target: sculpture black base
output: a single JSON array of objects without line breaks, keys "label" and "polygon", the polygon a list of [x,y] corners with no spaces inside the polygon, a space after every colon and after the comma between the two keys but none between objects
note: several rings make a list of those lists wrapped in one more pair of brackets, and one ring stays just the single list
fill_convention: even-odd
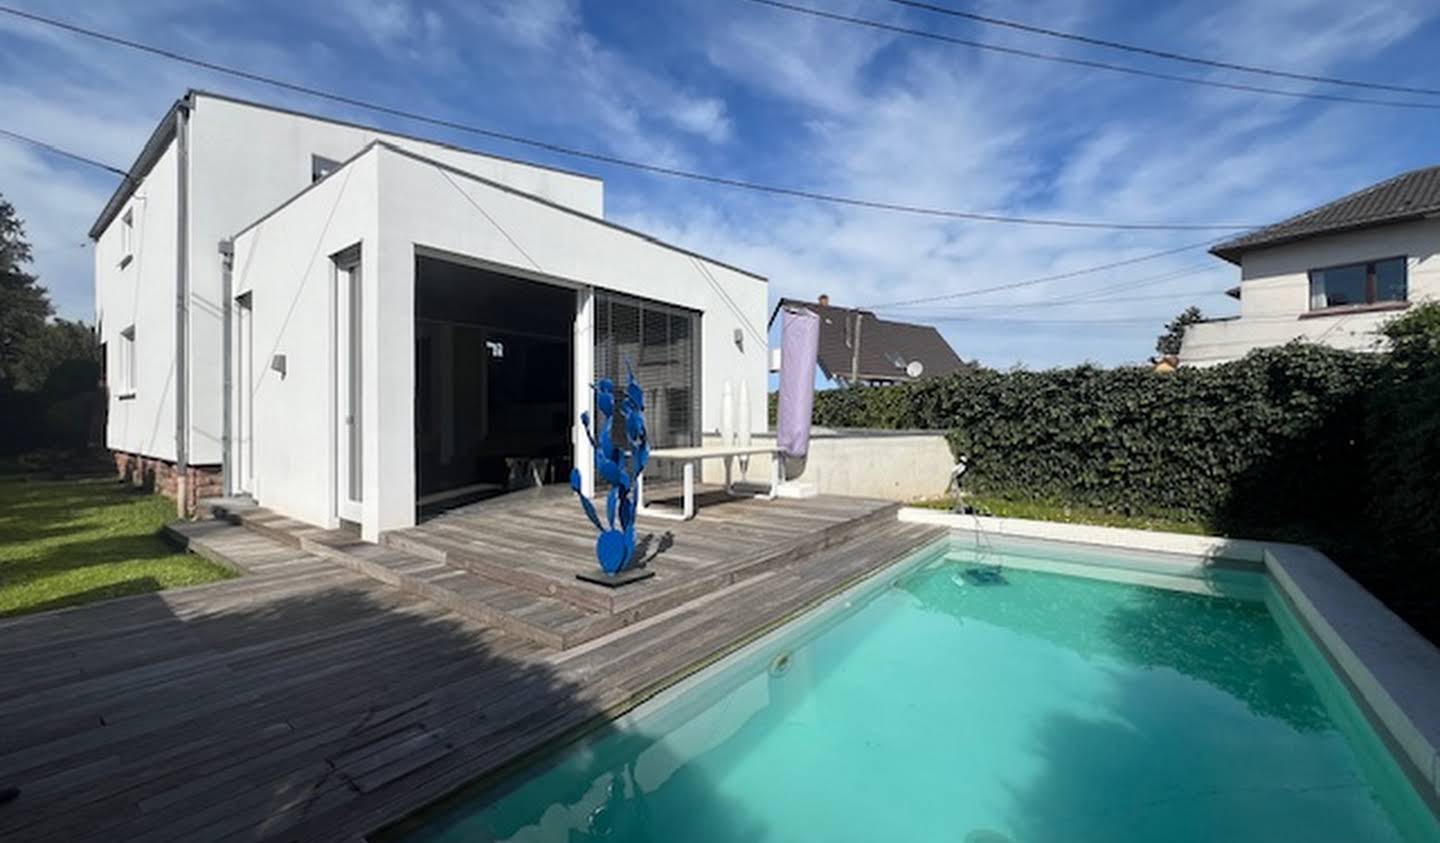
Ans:
[{"label": "sculpture black base", "polygon": [[653,577],[654,571],[648,568],[631,568],[625,569],[616,574],[607,574],[599,570],[593,572],[577,573],[576,578],[580,580],[593,583],[612,588],[616,588]]}]

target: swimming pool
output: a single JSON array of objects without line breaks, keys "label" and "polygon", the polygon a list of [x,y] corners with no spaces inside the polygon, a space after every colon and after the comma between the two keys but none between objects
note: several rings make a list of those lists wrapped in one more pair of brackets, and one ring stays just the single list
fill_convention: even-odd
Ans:
[{"label": "swimming pool", "polygon": [[930,548],[665,692],[610,727],[540,761],[536,767],[494,788],[449,801],[407,823],[399,832],[409,841],[565,841],[938,840],[984,843],[1048,841],[1440,841],[1440,825],[1264,573],[1219,568],[1201,577],[1175,576],[1131,553],[1096,559],[1100,551],[951,540]]}]

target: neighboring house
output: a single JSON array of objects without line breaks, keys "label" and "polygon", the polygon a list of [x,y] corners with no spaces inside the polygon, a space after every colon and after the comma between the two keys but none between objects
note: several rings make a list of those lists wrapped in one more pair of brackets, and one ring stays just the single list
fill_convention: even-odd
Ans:
[{"label": "neighboring house", "polygon": [[883,320],[868,310],[843,308],[830,305],[828,296],[822,294],[815,303],[783,297],[771,313],[770,324],[774,323],[782,308],[792,306],[809,309],[820,317],[818,364],[825,377],[842,386],[854,383],[880,385],[908,382],[920,378],[946,375],[967,366],[933,326]]},{"label": "neighboring house", "polygon": [[[94,225],[97,316],[111,387],[107,441],[122,472],[147,477],[191,502],[202,493],[249,493],[268,508],[319,526],[356,522],[365,538],[414,523],[419,504],[504,487],[520,476],[566,481],[571,465],[593,465],[578,414],[592,404],[591,382],[602,375],[621,379],[629,361],[645,391],[654,445],[699,444],[701,430],[719,427],[720,382],[746,382],[755,395],[766,389],[766,350],[757,330],[768,302],[765,279],[603,220],[603,184],[597,179],[376,129],[191,90],[170,109]],[[764,403],[754,407],[753,428],[765,429]]]},{"label": "neighboring house", "polygon": [[1228,292],[1240,300],[1240,316],[1197,323],[1187,329],[1180,352],[1181,365],[1210,365],[1238,359],[1251,350],[1302,339],[1344,349],[1376,350],[1382,347],[1379,330],[1383,323],[1419,300],[1440,295],[1440,166],[1407,172],[1271,226],[1231,239],[1212,248],[1211,253],[1240,267],[1241,283]]}]

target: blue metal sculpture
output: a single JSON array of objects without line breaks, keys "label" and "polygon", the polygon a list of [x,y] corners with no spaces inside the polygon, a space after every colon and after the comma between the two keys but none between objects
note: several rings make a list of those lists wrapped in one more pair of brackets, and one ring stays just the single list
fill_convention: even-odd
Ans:
[{"label": "blue metal sculpture", "polygon": [[627,360],[628,386],[619,394],[612,379],[603,378],[593,385],[598,419],[592,433],[589,412],[581,412],[581,420],[595,453],[595,469],[598,476],[611,484],[606,506],[607,526],[601,522],[594,503],[583,493],[579,467],[571,470],[571,486],[579,498],[586,515],[600,532],[596,542],[596,555],[603,572],[613,576],[626,569],[633,561],[635,554],[636,485],[648,461],[649,451],[644,414],[644,395]]}]

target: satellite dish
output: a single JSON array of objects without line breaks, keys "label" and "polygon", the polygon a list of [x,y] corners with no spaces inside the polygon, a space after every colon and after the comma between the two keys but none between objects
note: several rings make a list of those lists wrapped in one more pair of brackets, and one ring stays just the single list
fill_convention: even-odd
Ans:
[{"label": "satellite dish", "polygon": [[913,378],[918,378],[924,373],[924,366],[920,361],[915,360],[908,363],[905,370],[908,377]]}]

